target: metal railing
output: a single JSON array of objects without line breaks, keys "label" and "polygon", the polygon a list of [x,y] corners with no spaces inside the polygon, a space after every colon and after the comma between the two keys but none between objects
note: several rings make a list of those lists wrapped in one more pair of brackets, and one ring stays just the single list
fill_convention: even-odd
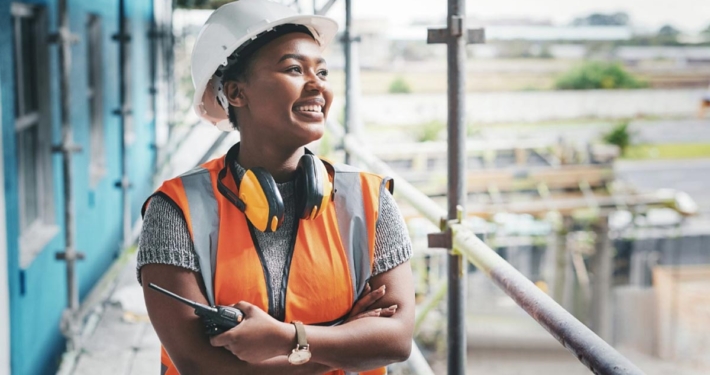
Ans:
[{"label": "metal railing", "polygon": [[428,197],[405,180],[398,178],[396,173],[385,163],[367,151],[359,140],[354,135],[345,135],[343,142],[346,151],[365,165],[372,171],[395,178],[397,188],[395,194],[408,202],[420,213],[436,225],[444,223],[451,234],[452,246],[455,252],[463,256],[480,270],[508,295],[567,349],[595,374],[644,374],[642,371],[568,312],[501,257],[478,237],[472,230],[465,226],[461,217],[455,222],[447,220],[447,212]]}]

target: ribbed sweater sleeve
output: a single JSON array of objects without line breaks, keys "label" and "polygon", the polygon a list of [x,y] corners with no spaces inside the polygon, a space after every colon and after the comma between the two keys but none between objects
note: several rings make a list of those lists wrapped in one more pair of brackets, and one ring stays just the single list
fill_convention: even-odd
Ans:
[{"label": "ribbed sweater sleeve", "polygon": [[412,254],[412,246],[405,222],[392,195],[386,192],[380,198],[380,210],[378,220],[376,225],[375,252],[373,268],[373,276],[383,273],[403,263],[411,258]]},{"label": "ribbed sweater sleeve", "polygon": [[139,240],[139,248],[137,256],[137,277],[140,284],[141,280],[140,269],[147,264],[165,264],[184,268],[196,272],[200,272],[198,260],[186,222],[180,211],[165,198],[157,195],[152,197],[145,212],[143,225]]}]

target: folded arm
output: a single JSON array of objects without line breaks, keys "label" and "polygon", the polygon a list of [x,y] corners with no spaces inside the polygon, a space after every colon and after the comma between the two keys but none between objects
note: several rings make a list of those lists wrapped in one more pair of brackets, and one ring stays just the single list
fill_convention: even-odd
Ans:
[{"label": "folded arm", "polygon": [[410,265],[408,261],[390,270],[372,278],[370,283],[373,289],[386,285],[386,294],[373,307],[385,308],[397,304],[397,311],[391,318],[373,318],[359,319],[337,327],[306,326],[306,332],[313,356],[312,361],[348,371],[362,371],[406,360],[410,356],[413,332],[415,307],[412,275]]},{"label": "folded arm", "polygon": [[306,332],[312,355],[311,362],[300,366],[290,366],[284,357],[295,347],[295,330],[292,324],[277,321],[255,306],[245,307],[246,320],[237,327],[210,340],[203,333],[202,325],[192,309],[146,288],[148,283],[153,282],[199,303],[207,303],[202,290],[200,276],[193,272],[166,265],[145,265],[142,270],[145,297],[148,311],[157,333],[177,368],[184,374],[227,372],[258,374],[302,373],[313,374],[324,373],[334,369],[343,369],[347,371],[361,371],[376,368],[407,359],[410,353],[414,316],[414,293],[409,262],[405,262],[391,270],[370,279],[373,291],[386,284],[386,294],[370,308],[387,308],[397,304],[397,311],[393,316],[386,318],[366,316],[335,327],[306,326]]},{"label": "folded arm", "polygon": [[236,374],[279,375],[286,373],[293,374],[324,374],[332,369],[316,362],[296,367],[289,365],[285,357],[277,357],[261,363],[252,364],[242,361],[227,350],[211,346],[209,339],[204,333],[204,327],[192,308],[148,288],[148,283],[153,283],[199,303],[209,304],[204,296],[200,274],[185,269],[169,265],[149,264],[141,267],[141,273],[145,299],[151,321],[161,342],[169,353],[173,363],[182,375],[203,374],[219,374],[232,373]]}]

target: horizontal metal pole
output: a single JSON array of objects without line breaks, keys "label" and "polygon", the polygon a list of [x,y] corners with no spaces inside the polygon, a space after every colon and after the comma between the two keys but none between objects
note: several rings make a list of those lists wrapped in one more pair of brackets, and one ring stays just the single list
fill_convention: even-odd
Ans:
[{"label": "horizontal metal pole", "polygon": [[212,156],[217,150],[221,145],[230,133],[226,132],[222,132],[210,147],[203,155],[198,162],[197,165],[198,166],[209,161]]},{"label": "horizontal metal pole", "polygon": [[344,146],[346,150],[367,165],[373,171],[391,177],[395,180],[395,194],[402,197],[406,200],[428,219],[439,226],[442,220],[445,220],[446,215],[446,211],[443,209],[430,198],[405,180],[401,178],[385,163],[366,150],[360,141],[352,135],[347,135],[344,139]]},{"label": "horizontal metal pole", "polygon": [[[481,240],[469,229],[460,224],[450,224],[454,234],[454,248],[461,253],[480,270],[491,279],[534,319],[549,332],[580,360],[586,366],[596,374],[644,374],[642,371],[543,292]],[[406,181],[399,179],[394,183],[399,196],[405,199],[430,220],[438,225],[445,212],[430,198],[419,191]],[[366,151],[361,143],[351,136],[346,136],[344,143],[346,150],[359,159],[375,172],[388,175],[394,178],[396,174],[386,164],[370,153]]]},{"label": "horizontal metal pole", "polygon": [[454,246],[457,250],[466,255],[473,264],[490,278],[502,289],[520,306],[569,350],[586,366],[596,374],[644,374],[642,371],[573,316],[537,287],[528,279],[492,250],[472,232],[460,224],[451,224],[454,235]]},{"label": "horizontal metal pole", "polygon": [[175,140],[173,139],[169,140],[166,146],[166,151],[164,155],[160,156],[159,166],[157,168],[157,175],[162,176],[165,169],[169,164],[175,152],[177,152],[184,143],[191,135],[193,132],[201,122],[200,120],[189,125],[182,125],[187,127],[187,130]]},{"label": "horizontal metal pole", "polygon": [[412,343],[412,348],[409,359],[406,361],[411,371],[415,375],[434,375],[433,371],[418,347],[414,341]]},{"label": "horizontal metal pole", "polygon": [[429,313],[432,310],[440,304],[442,300],[446,297],[448,289],[448,283],[445,279],[445,281],[441,282],[434,293],[430,295],[430,296],[426,301],[422,303],[421,308],[417,312],[414,329],[415,334],[418,333],[421,327]]}]

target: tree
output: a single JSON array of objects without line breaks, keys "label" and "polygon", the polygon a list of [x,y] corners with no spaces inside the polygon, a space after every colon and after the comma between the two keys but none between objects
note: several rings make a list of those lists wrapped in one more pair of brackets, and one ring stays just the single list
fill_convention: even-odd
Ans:
[{"label": "tree", "polygon": [[673,26],[668,24],[661,27],[658,32],[655,39],[656,39],[657,44],[666,45],[674,45],[678,43],[678,36],[682,33]]},{"label": "tree", "polygon": [[659,29],[658,34],[659,37],[672,37],[674,38],[678,36],[681,32],[673,26],[671,25],[664,25]]},{"label": "tree", "polygon": [[557,89],[568,90],[612,89],[631,89],[645,87],[646,83],[637,79],[621,65],[617,63],[611,63],[596,61],[591,61],[575,67],[558,78],[555,84]]},{"label": "tree", "polygon": [[389,93],[400,94],[407,94],[412,92],[411,88],[407,81],[401,76],[397,76],[390,84],[388,91]]},{"label": "tree", "polygon": [[621,12],[610,14],[595,13],[584,17],[577,18],[571,23],[575,26],[625,26],[629,24],[629,17],[627,13]]},{"label": "tree", "polygon": [[607,133],[602,136],[603,139],[606,143],[618,146],[622,155],[623,155],[628,148],[632,142],[632,138],[634,134],[628,127],[630,123],[627,121],[622,121]]}]

